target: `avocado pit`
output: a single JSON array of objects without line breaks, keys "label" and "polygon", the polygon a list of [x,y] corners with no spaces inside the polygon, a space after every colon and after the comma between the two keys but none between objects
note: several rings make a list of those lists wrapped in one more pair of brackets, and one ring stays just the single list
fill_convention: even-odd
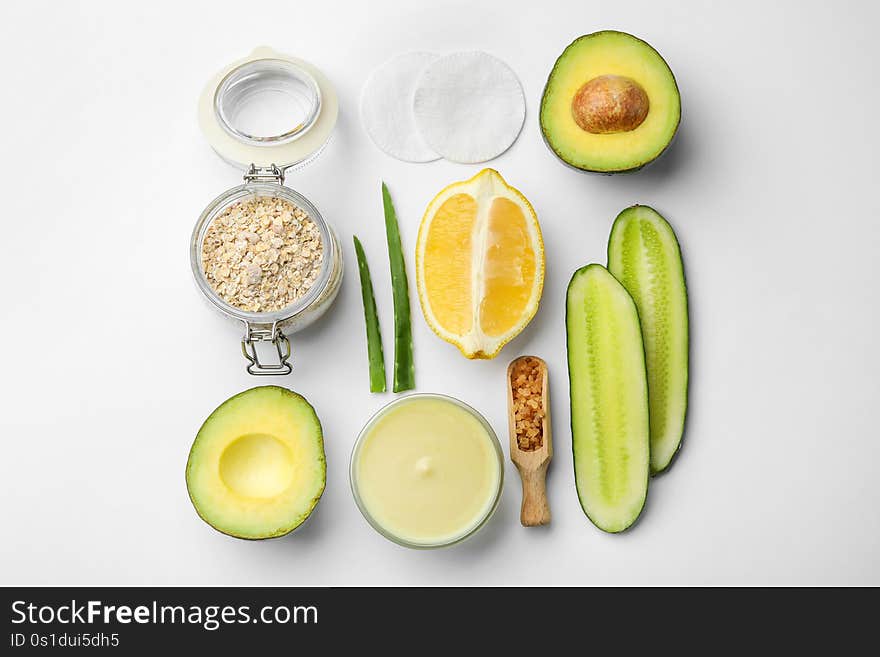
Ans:
[{"label": "avocado pit", "polygon": [[607,134],[633,131],[642,124],[649,112],[649,98],[644,89],[635,81],[627,77],[615,75],[601,75],[583,84],[572,99],[571,110],[574,120],[581,129],[592,134]]}]

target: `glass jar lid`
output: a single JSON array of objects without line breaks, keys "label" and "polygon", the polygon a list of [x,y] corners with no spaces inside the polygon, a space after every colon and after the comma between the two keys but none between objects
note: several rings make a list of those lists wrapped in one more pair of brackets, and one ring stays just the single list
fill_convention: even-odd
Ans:
[{"label": "glass jar lid", "polygon": [[208,82],[200,97],[198,112],[200,126],[211,147],[226,161],[242,169],[276,166],[283,170],[303,165],[319,154],[329,139],[337,121],[338,103],[335,90],[326,77],[315,67],[306,61],[278,53],[262,46],[248,56],[225,67]]}]

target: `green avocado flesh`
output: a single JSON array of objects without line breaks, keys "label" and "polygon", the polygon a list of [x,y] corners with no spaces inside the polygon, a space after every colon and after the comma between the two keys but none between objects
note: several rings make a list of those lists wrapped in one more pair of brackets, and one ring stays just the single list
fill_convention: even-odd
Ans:
[{"label": "green avocado flesh", "polygon": [[225,401],[205,421],[194,440],[186,467],[186,482],[190,498],[199,516],[218,531],[238,538],[259,539],[281,536],[291,532],[308,518],[323,493],[327,476],[321,424],[312,406],[300,395],[279,386],[262,386],[245,391]]},{"label": "green avocado flesh", "polygon": [[577,492],[584,512],[597,527],[608,532],[620,532],[632,525],[641,513],[646,499],[649,474],[649,416],[644,354],[638,314],[633,300],[621,284],[603,266],[592,264],[575,271],[568,288],[566,311],[567,343],[570,385],[572,442]]},{"label": "green avocado flesh", "polygon": [[[639,169],[659,157],[671,142],[678,128],[681,112],[679,91],[673,74],[661,55],[645,42],[629,34],[615,31],[602,31],[580,37],[568,46],[558,58],[547,80],[540,107],[540,125],[545,142],[562,161],[580,170],[604,173],[624,172]],[[583,126],[591,118],[600,131],[594,133]],[[640,105],[627,114],[627,103]],[[596,84],[597,80],[611,80],[613,84]]]},{"label": "green avocado flesh", "polygon": [[622,211],[614,222],[608,246],[608,268],[630,293],[638,309],[644,343],[648,382],[650,414],[651,470],[657,474],[666,469],[679,449],[683,433],[687,403],[688,373],[688,300],[679,245],[672,227],[662,216],[650,207],[637,205]]}]

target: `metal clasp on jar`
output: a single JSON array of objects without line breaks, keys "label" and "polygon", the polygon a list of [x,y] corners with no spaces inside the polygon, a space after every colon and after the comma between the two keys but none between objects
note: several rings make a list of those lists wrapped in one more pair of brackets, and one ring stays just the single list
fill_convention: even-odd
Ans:
[{"label": "metal clasp on jar", "polygon": [[251,162],[250,166],[244,176],[244,180],[246,184],[257,183],[261,182],[266,183],[274,183],[280,185],[284,185],[285,174],[285,170],[272,163],[269,167],[258,167]]},{"label": "metal clasp on jar", "polygon": [[[291,373],[292,365],[288,362],[291,355],[291,347],[288,339],[279,327],[278,322],[274,322],[270,325],[255,325],[245,322],[245,334],[241,341],[242,353],[249,362],[247,372],[252,375],[286,375]],[[257,346],[261,342],[270,342],[275,348],[277,356],[277,363],[264,363],[260,361]]]}]

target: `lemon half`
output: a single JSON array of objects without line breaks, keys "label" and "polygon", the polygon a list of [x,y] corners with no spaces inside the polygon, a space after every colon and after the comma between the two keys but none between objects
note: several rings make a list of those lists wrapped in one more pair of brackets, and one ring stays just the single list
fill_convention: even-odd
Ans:
[{"label": "lemon half", "polygon": [[503,346],[521,332],[536,313],[542,292],[545,266],[543,242],[536,214],[528,200],[516,189],[508,185],[499,173],[492,169],[485,169],[468,180],[449,185],[430,201],[421,223],[416,248],[416,278],[421,307],[427,323],[438,336],[457,347],[468,358],[493,358]]}]

